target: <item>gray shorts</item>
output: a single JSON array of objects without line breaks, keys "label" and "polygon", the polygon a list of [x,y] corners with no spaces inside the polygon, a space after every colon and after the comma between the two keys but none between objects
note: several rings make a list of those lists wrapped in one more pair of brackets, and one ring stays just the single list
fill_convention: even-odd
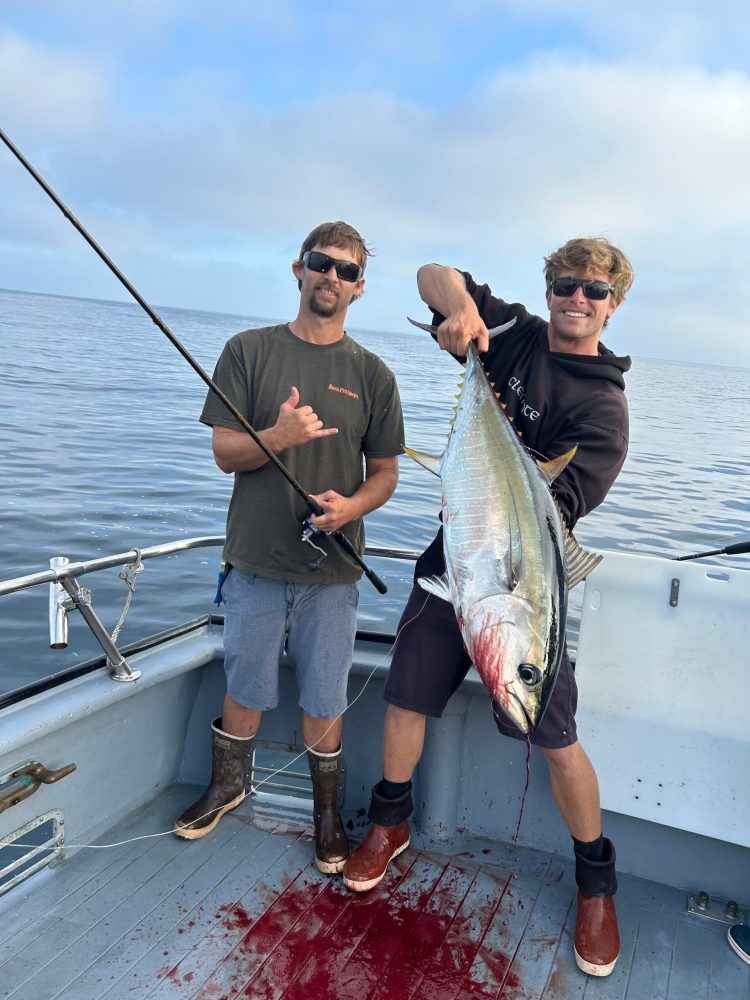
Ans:
[{"label": "gray shorts", "polygon": [[222,590],[225,607],[224,647],[228,695],[242,706],[263,712],[275,708],[279,700],[279,662],[284,648],[295,671],[300,691],[299,705],[308,715],[318,718],[330,718],[341,714],[347,706],[347,681],[352,659],[359,593],[356,583],[338,584],[303,584],[271,579],[238,570],[235,566],[226,578]]}]

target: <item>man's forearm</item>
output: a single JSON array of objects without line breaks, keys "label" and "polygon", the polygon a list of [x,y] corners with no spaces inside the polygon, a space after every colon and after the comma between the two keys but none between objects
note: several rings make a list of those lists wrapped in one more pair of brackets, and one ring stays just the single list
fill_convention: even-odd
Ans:
[{"label": "man's forearm", "polygon": [[369,475],[363,484],[350,498],[354,511],[352,520],[362,517],[383,505],[392,495],[397,485],[398,479],[398,468],[391,470],[380,470]]},{"label": "man's forearm", "polygon": [[472,303],[471,299],[467,292],[463,275],[452,267],[432,263],[423,266],[418,270],[417,277],[418,290],[423,301],[434,310],[446,317]]},{"label": "man's forearm", "polygon": [[435,264],[428,264],[419,269],[417,277],[420,295],[429,306],[445,318],[438,328],[437,341],[441,349],[448,351],[460,360],[465,358],[470,341],[475,341],[478,352],[487,351],[488,345],[487,329],[480,315],[472,296],[468,293],[463,275],[455,269]]},{"label": "man's forearm", "polygon": [[[270,461],[265,453],[250,435],[245,432],[215,427],[212,438],[212,447],[216,463],[221,470],[226,473],[255,471]],[[259,438],[271,451],[276,452],[272,428],[256,432]]]}]

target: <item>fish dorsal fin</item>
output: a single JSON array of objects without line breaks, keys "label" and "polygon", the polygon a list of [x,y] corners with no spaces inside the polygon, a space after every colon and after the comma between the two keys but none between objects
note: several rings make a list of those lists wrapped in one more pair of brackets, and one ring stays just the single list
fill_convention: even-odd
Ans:
[{"label": "fish dorsal fin", "polygon": [[426,592],[446,601],[451,602],[448,576],[447,572],[440,576],[420,577],[417,582]]},{"label": "fish dorsal fin", "polygon": [[443,456],[433,456],[404,446],[404,452],[416,462],[428,471],[439,477],[440,475],[440,468]]},{"label": "fish dorsal fin", "polygon": [[578,445],[574,445],[569,451],[553,459],[546,461],[536,460],[538,468],[548,483],[551,484],[560,474],[565,469],[576,453]]},{"label": "fish dorsal fin", "polygon": [[567,585],[570,590],[587,577],[603,559],[603,554],[588,552],[582,548],[565,524],[561,516],[564,543],[563,552],[563,562]]}]

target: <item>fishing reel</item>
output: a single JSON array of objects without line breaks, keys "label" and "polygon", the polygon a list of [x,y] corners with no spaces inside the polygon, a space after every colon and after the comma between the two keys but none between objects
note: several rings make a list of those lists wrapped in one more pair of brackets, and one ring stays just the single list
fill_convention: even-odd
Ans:
[{"label": "fishing reel", "polygon": [[318,558],[310,561],[307,565],[308,570],[313,571],[317,571],[328,553],[313,541],[314,538],[321,538],[329,534],[313,526],[311,518],[307,517],[302,523],[302,527],[301,540],[309,545],[319,553]]}]

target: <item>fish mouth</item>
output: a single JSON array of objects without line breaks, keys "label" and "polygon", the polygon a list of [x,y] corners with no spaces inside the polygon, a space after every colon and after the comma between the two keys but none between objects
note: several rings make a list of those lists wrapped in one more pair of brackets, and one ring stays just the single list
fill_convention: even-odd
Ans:
[{"label": "fish mouth", "polygon": [[508,693],[512,698],[518,711],[519,718],[515,720],[517,726],[523,733],[527,734],[534,731],[535,725],[524,704],[509,685],[506,689]]}]

